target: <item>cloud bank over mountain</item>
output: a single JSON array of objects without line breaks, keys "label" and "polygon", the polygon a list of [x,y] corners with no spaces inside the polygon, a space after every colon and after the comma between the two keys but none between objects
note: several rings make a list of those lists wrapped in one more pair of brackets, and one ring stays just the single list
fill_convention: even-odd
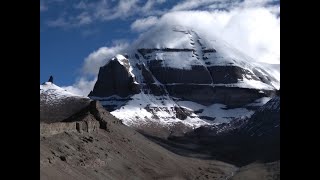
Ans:
[{"label": "cloud bank over mountain", "polygon": [[[155,39],[158,38],[156,33],[152,33],[157,29],[160,29],[175,26],[180,26],[190,28],[202,34],[208,39],[218,37],[222,39],[232,46],[236,48],[252,58],[256,61],[271,64],[280,64],[280,8],[279,4],[272,1],[264,0],[254,1],[250,0],[242,1],[184,1],[174,5],[171,9],[159,16],[154,15],[154,14],[137,19],[131,24],[131,30],[142,34],[133,42],[126,42],[107,47],[102,47],[88,55],[84,60],[81,76],[77,82],[69,89],[78,92],[87,93],[97,75],[100,66],[104,66],[110,58],[118,53],[123,53],[136,42],[141,38],[145,36],[150,36]],[[280,75],[279,69],[275,69],[275,74]],[[87,82],[89,86],[79,85]]]}]

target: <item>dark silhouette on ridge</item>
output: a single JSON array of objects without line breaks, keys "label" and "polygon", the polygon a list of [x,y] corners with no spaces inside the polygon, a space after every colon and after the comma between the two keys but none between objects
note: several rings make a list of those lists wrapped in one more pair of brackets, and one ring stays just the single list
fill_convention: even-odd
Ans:
[{"label": "dark silhouette on ridge", "polygon": [[49,80],[47,81],[53,83],[53,76],[50,76]]}]

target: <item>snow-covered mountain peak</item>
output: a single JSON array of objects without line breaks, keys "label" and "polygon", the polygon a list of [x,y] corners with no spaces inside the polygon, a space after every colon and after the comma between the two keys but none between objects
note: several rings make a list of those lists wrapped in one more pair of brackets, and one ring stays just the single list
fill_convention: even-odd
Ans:
[{"label": "snow-covered mountain peak", "polygon": [[116,60],[117,61],[122,65],[125,65],[123,64],[127,62],[124,62],[128,59],[126,58],[122,55],[120,54],[115,55],[111,60],[114,61]]},{"label": "snow-covered mountain peak", "polygon": [[133,69],[131,65],[129,60],[124,56],[120,54],[115,55],[112,59],[111,57],[111,61],[110,61],[106,64],[107,66],[110,62],[115,61],[119,62],[121,65],[125,67],[129,74],[133,77],[135,77],[135,76],[132,72]]},{"label": "snow-covered mountain peak", "polygon": [[192,47],[190,43],[190,40],[188,36],[188,33],[183,31],[179,31],[174,28],[165,28],[164,27],[160,28],[154,29],[148,32],[147,32],[140,37],[133,46],[133,47],[137,49],[146,48],[156,48],[160,49],[165,48],[170,48],[187,49],[191,49]]},{"label": "snow-covered mountain peak", "polygon": [[100,68],[98,78],[94,88],[89,95],[92,99],[99,100],[112,114],[121,119],[127,125],[142,128],[150,123],[171,126],[181,123],[191,127],[196,127],[206,124],[228,122],[235,118],[250,117],[255,109],[267,102],[255,103],[258,99],[272,98],[279,87],[279,81],[271,67],[260,64],[216,36],[204,33],[193,28],[179,26],[165,27],[156,27],[141,35],[138,40],[134,42],[126,52],[125,56],[117,54],[104,66]]},{"label": "snow-covered mountain peak", "polygon": [[213,34],[206,34],[205,32],[197,31],[193,28],[181,26],[172,26],[170,27],[161,27],[155,28],[141,35],[139,39],[132,45],[129,51],[129,59],[133,65],[135,62],[154,63],[161,64],[161,66],[170,68],[191,70],[195,66],[213,67],[224,66],[238,67],[253,74],[260,74],[260,76],[268,76],[269,80],[269,85],[263,85],[258,82],[253,82],[243,81],[240,86],[244,86],[251,87],[255,85],[265,89],[279,89],[279,72],[267,65],[256,61],[252,58],[243,53],[236,48],[231,46],[227,42]]},{"label": "snow-covered mountain peak", "polygon": [[49,95],[56,98],[71,97],[76,97],[85,98],[89,98],[84,96],[79,95],[69,92],[66,90],[58,86],[51,82],[46,82],[41,85],[40,86],[40,94],[44,94]]}]

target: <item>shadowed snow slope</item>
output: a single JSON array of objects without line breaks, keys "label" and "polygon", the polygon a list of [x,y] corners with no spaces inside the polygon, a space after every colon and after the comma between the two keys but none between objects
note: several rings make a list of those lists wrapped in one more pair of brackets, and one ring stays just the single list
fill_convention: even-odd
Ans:
[{"label": "shadowed snow slope", "polygon": [[79,111],[83,108],[88,105],[88,104],[91,100],[87,97],[82,96],[71,93],[50,82],[45,82],[44,84],[40,85],[40,122],[44,122],[49,123],[61,121],[67,118],[73,114]]}]

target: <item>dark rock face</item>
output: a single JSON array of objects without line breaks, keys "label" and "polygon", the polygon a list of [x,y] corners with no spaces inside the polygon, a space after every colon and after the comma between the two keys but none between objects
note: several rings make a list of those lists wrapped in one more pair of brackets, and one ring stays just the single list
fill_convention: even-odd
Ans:
[{"label": "dark rock face", "polygon": [[53,76],[50,76],[49,80],[47,81],[53,83]]},{"label": "dark rock face", "polygon": [[[262,69],[258,68],[253,68],[252,72],[241,67],[233,65],[215,66],[209,64],[197,65],[192,65],[190,69],[179,69],[165,66],[163,60],[157,60],[152,58],[150,54],[156,52],[165,53],[169,52],[184,53],[192,52],[200,62],[201,60],[198,54],[195,54],[195,50],[189,49],[168,49],[170,48],[160,49],[153,48],[149,49],[139,49],[138,52],[147,60],[148,72],[148,76],[142,68],[143,76],[148,81],[150,82],[154,79],[148,78],[152,76],[165,86],[166,89],[170,96],[192,101],[205,105],[216,103],[220,103],[225,104],[231,107],[239,107],[252,102],[256,99],[267,96],[273,97],[275,94],[274,90],[266,91],[265,89],[263,93],[259,92],[261,90],[255,89],[241,88],[227,85],[231,84],[235,84],[245,79],[259,81],[272,86],[271,81],[276,81],[275,79],[268,75],[268,73]],[[202,53],[216,53],[216,49],[205,49]]]},{"label": "dark rock face", "polygon": [[142,91],[146,94],[152,94],[156,96],[161,96],[167,94],[164,86],[163,85],[153,84],[146,84],[141,86]]},{"label": "dark rock face", "polygon": [[[205,120],[218,122],[225,122],[243,116],[251,115],[254,109],[247,105],[251,103],[261,105],[257,102],[263,101],[262,97],[274,97],[276,88],[279,82],[272,75],[273,72],[271,67],[255,62],[245,55],[233,48],[218,39],[214,39],[210,40],[202,37],[193,30],[182,30],[175,32],[183,33],[181,41],[175,42],[170,42],[174,39],[166,39],[166,35],[159,40],[150,38],[137,41],[132,48],[128,49],[128,55],[125,62],[119,61],[112,61],[108,64],[100,69],[99,75],[93,91],[89,95],[90,97],[101,101],[108,110],[118,110],[115,114],[120,117],[121,112],[134,105],[139,104],[140,108],[126,117],[121,117],[130,127],[134,123],[138,123],[142,119],[151,122],[149,117],[153,117],[163,123],[171,122],[175,123],[178,119],[183,121],[187,117],[178,109],[172,110],[171,108],[183,106],[189,106],[195,110],[199,104],[206,106],[217,104],[221,104],[226,106],[226,108],[247,108],[239,111],[231,116],[226,115],[218,118],[217,113],[208,115],[196,114],[191,118],[198,118]],[[155,112],[148,112],[153,115],[140,117],[139,111],[147,110],[147,104],[153,104],[161,109],[164,106],[169,106],[166,111],[159,115],[160,111]],[[124,103],[107,100],[114,97],[119,99],[132,98]],[[196,121],[189,120],[193,123],[206,123],[202,121]],[[180,106],[178,101],[192,101],[190,102],[181,102]],[[223,113],[232,112],[222,110]],[[134,96],[133,95],[141,92],[141,94]],[[183,122],[188,125],[188,120]],[[119,54],[114,57],[120,57]],[[172,113],[178,112],[178,115]],[[146,102],[146,104],[140,102]]]},{"label": "dark rock face", "polygon": [[259,80],[256,76],[249,71],[245,69],[241,68],[237,66],[212,66],[208,67],[208,71],[209,70],[213,80],[214,85],[215,84],[226,84],[237,83],[238,81],[243,79],[243,76],[248,75],[252,77],[252,79],[257,80]]},{"label": "dark rock face", "polygon": [[141,65],[137,64],[137,65],[141,71],[143,77],[143,81],[144,85],[141,86],[142,89],[144,93],[149,94],[154,94],[156,96],[160,96],[166,94],[165,87],[163,85],[155,84],[155,78],[150,70],[147,69],[144,64]]},{"label": "dark rock face", "polygon": [[93,91],[90,92],[89,96],[108,97],[108,96],[117,95],[121,97],[126,97],[140,92],[140,89],[138,85],[134,83],[134,79],[128,71],[127,67],[124,67],[126,66],[120,64],[119,61],[115,60],[111,60],[107,65],[100,68],[99,72],[98,79],[94,87]]},{"label": "dark rock face", "polygon": [[180,85],[167,85],[166,87],[170,95],[190,101],[193,101],[205,105],[210,105],[214,103],[218,103],[225,104],[231,107],[239,107],[252,102],[257,99],[266,96],[264,93],[260,93],[257,89],[250,89],[234,87],[213,86],[207,85],[201,85],[185,84]]},{"label": "dark rock face", "polygon": [[[268,96],[273,97],[276,89],[272,90],[265,90],[245,88],[240,88],[237,83],[241,82],[245,79],[252,80],[270,85],[271,89],[273,87],[271,82],[276,80],[267,74],[267,72],[260,68],[254,68],[250,71],[242,67],[234,65],[211,65],[205,64],[205,60],[202,56],[206,53],[217,53],[216,49],[207,49],[203,47],[202,54],[195,49],[181,49],[167,48],[159,49],[155,48],[145,49],[139,49],[133,54],[129,56],[131,64],[127,58],[121,65],[118,61],[111,60],[106,66],[100,68],[98,79],[92,92],[88,96],[104,97],[108,97],[113,95],[117,95],[121,97],[125,97],[142,92],[148,94],[152,94],[156,96],[166,95],[191,101],[204,105],[210,105],[214,103],[219,103],[224,104],[230,107],[240,107],[254,101],[259,98]],[[193,59],[196,58],[198,63],[190,65],[191,69],[180,69],[165,65],[164,60],[158,59],[154,56],[155,52],[164,54],[169,53],[191,53]],[[139,77],[137,84],[129,71],[130,66],[141,74],[134,74]],[[180,57],[190,57],[186,55]],[[170,62],[170,59],[165,60]]]},{"label": "dark rock face", "polygon": [[148,70],[147,69],[144,65],[140,65],[142,73],[143,78],[144,76],[144,80],[143,82],[147,84],[151,84],[156,82],[155,81],[151,72]]},{"label": "dark rock face", "polygon": [[151,61],[148,65],[150,70],[153,74],[160,82],[164,84],[175,83],[188,83],[207,84],[211,84],[212,82],[211,76],[209,72],[207,71],[205,67],[201,66],[193,66],[191,70],[177,69],[166,67],[161,66],[161,61]]},{"label": "dark rock face", "polygon": [[261,136],[276,137],[280,137],[280,97],[277,96],[269,101],[265,105],[258,109],[255,113],[245,125],[241,127],[239,131],[240,133],[245,134],[249,136]]},{"label": "dark rock face", "polygon": [[148,58],[148,54],[152,53],[153,52],[161,52],[159,51],[164,52],[194,52],[194,49],[185,49],[169,48],[161,48],[163,49],[155,48],[144,48],[136,50],[145,58]]},{"label": "dark rock face", "polygon": [[176,117],[181,120],[185,120],[186,118],[192,114],[193,113],[188,110],[184,108],[175,106],[174,109],[174,110],[176,113]]}]

